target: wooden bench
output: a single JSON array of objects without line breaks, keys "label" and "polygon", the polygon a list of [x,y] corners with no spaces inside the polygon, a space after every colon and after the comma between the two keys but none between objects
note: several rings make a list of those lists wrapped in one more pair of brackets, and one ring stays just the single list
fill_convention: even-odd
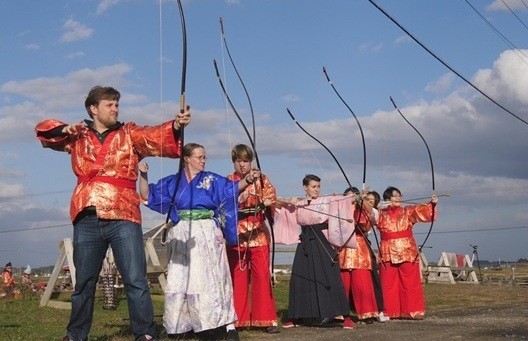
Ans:
[{"label": "wooden bench", "polygon": [[514,281],[515,285],[522,287],[527,287],[528,289],[528,276],[515,276]]},{"label": "wooden bench", "polygon": [[436,265],[431,266],[427,264],[424,266],[426,279],[427,283],[444,283],[448,284],[465,283],[478,284],[479,282],[477,275],[473,266],[473,262],[469,255],[464,255],[452,253],[442,252]]},{"label": "wooden bench", "polygon": [[[71,309],[71,303],[62,301],[59,299],[60,292],[55,291],[55,287],[59,284],[59,276],[65,263],[67,260],[72,282],[72,289],[75,285],[75,269],[73,261],[73,244],[71,238],[66,238],[59,242],[60,253],[40,301],[40,306],[47,306],[62,309]],[[153,244],[153,238],[148,238],[145,242],[145,251],[147,263],[147,275],[150,282],[153,283],[159,284],[162,290],[164,291],[166,287],[165,269],[160,262]]]}]

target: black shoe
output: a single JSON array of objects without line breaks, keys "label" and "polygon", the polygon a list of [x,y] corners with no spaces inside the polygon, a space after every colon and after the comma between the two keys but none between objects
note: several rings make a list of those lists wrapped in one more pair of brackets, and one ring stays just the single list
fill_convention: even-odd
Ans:
[{"label": "black shoe", "polygon": [[[62,341],[75,341],[68,336],[68,335],[65,335],[62,339]],[[82,341],[86,341],[88,340],[87,338]]]},{"label": "black shoe", "polygon": [[276,334],[281,332],[278,326],[270,326],[266,328],[266,332],[270,334]]},{"label": "black shoe", "polygon": [[337,325],[334,320],[334,318],[325,318],[323,319],[318,321],[314,321],[312,325],[312,326],[322,328],[332,328],[337,326]]},{"label": "black shoe", "polygon": [[376,318],[368,318],[361,321],[365,322],[364,323],[369,325],[374,323],[375,319]]},{"label": "black shoe", "polygon": [[227,336],[226,341],[240,341],[239,335],[237,330],[232,329],[227,332]]}]

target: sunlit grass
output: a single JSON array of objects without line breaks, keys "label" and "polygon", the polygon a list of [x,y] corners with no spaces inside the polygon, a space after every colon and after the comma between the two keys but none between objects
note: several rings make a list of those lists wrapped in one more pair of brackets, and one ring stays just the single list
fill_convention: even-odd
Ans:
[{"label": "sunlit grass", "polygon": [[[69,310],[63,310],[46,307],[39,307],[40,298],[35,294],[25,293],[21,299],[13,301],[0,298],[0,340],[60,340],[65,334],[65,330],[69,317]],[[507,304],[513,302],[528,302],[528,288],[458,283],[454,285],[444,284],[425,284],[427,312],[465,309],[473,307],[484,307]],[[129,327],[126,299],[121,295],[117,311],[102,310],[103,300],[99,295],[96,300],[93,326],[90,335],[90,340],[107,341],[111,340],[115,341],[130,340],[134,339]],[[287,313],[288,295],[288,277],[279,277],[274,289],[279,319],[284,321]],[[153,300],[156,326],[160,332],[162,329],[163,297],[158,290],[153,290]],[[263,330],[243,330],[240,338],[258,340]],[[510,270],[494,271],[493,275],[501,274],[506,276]]]}]

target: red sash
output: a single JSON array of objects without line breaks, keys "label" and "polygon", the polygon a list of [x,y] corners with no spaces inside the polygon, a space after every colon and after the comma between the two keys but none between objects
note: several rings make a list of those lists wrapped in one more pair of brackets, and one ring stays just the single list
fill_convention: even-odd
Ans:
[{"label": "red sash", "polygon": [[413,230],[403,230],[405,231],[391,232],[381,232],[380,234],[381,240],[388,240],[402,238],[411,237],[413,236],[412,231]]}]

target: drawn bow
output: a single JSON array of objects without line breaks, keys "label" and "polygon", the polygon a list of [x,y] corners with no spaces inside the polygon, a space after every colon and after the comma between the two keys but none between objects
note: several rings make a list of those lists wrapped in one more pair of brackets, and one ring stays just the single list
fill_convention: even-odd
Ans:
[{"label": "drawn bow", "polygon": [[[431,172],[432,186],[432,194],[435,195],[435,183],[434,168],[432,156],[428,145],[424,137],[418,130],[402,113],[397,106],[392,97],[390,97],[390,101],[391,101],[394,107],[401,116],[414,130],[420,137],[424,143],[427,150],[428,155],[430,163]],[[435,216],[435,207],[436,203],[432,201],[432,217],[430,226],[426,236],[423,242],[419,247],[415,260],[412,262],[415,263],[421,253],[424,246],[431,233],[434,224]]]},{"label": "drawn bow", "polygon": [[[363,152],[363,169],[362,186],[362,190],[365,190],[366,186],[366,144],[363,130],[358,118],[354,112],[348,104],[343,98],[337,90],[330,78],[325,67],[323,67],[323,72],[328,82],[331,86],[334,92],[350,112],[354,118],[358,126],[360,133],[362,142]],[[380,248],[379,243],[376,233],[374,232],[375,241],[379,251]],[[342,249],[346,244],[351,239],[355,232],[354,231],[340,249]],[[360,206],[360,212],[362,212],[363,206],[363,200]]]},{"label": "drawn bow", "polygon": [[[244,90],[250,109],[252,120],[252,131],[253,135],[251,135],[246,125],[239,114],[226,90],[220,75],[216,60],[213,60],[216,76],[225,97],[247,136],[254,153],[256,163],[259,170],[262,170],[256,146],[256,128],[254,112],[250,96],[246,86],[238,70],[230,52],[225,35],[222,17],[220,20],[220,26],[223,42],[225,47],[231,64]],[[272,242],[271,263],[271,271],[273,272],[275,261],[275,255],[276,251],[275,246],[274,223],[273,213],[270,207],[265,207],[264,211],[266,220],[267,220],[270,228],[270,234]],[[261,188],[264,189],[264,179],[261,171],[260,178]],[[271,276],[273,284],[275,284],[274,276]]]},{"label": "drawn bow", "polygon": [[[301,130],[318,143],[327,151],[328,151],[331,156],[336,163],[345,179],[349,187],[352,187],[351,183],[348,178],[343,168],[338,160],[333,153],[327,146],[314,136],[307,131],[296,119],[288,107],[287,111],[289,115],[294,122]],[[367,240],[367,237],[363,231],[356,225],[354,230],[341,247],[336,250],[336,257],[338,257],[339,253],[351,239],[355,234],[358,230],[365,240]],[[370,253],[374,257],[375,255],[373,250],[369,243],[366,243]],[[362,204],[361,206],[359,214],[362,214]]]},{"label": "drawn bow", "polygon": [[[185,95],[186,79],[187,57],[187,37],[185,20],[183,8],[181,0],[177,1],[181,21],[182,39],[182,65],[181,76],[180,99],[180,113],[184,113],[186,108]],[[184,165],[182,154],[180,156],[178,170],[178,175],[175,187],[167,214],[161,239],[161,243],[165,245],[168,229],[168,225],[170,218],[170,214],[175,205],[175,198],[183,171]],[[183,149],[184,143],[184,126],[180,125],[180,143]]]}]

